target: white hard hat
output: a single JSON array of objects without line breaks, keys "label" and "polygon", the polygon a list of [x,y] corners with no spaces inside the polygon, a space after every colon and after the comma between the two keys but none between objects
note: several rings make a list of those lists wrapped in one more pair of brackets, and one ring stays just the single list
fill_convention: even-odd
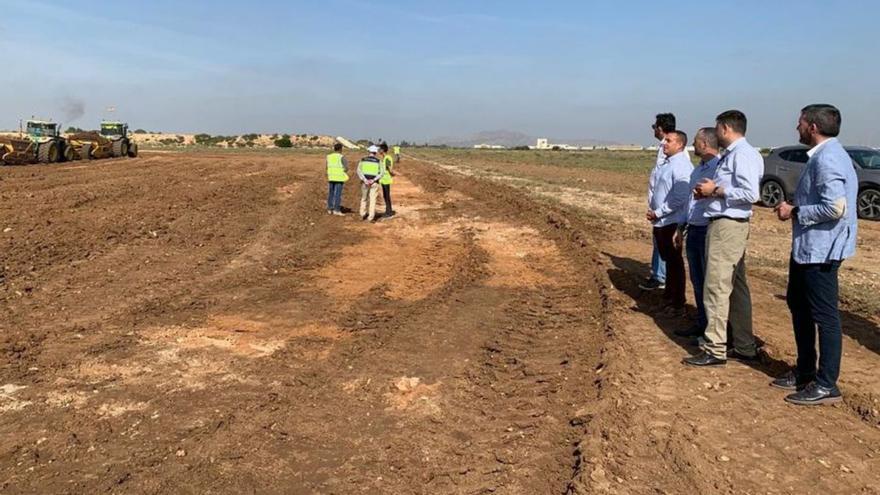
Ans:
[{"label": "white hard hat", "polygon": [[371,153],[377,153],[379,152],[379,148],[377,146],[373,145],[372,145],[370,147],[369,145],[368,152]]}]

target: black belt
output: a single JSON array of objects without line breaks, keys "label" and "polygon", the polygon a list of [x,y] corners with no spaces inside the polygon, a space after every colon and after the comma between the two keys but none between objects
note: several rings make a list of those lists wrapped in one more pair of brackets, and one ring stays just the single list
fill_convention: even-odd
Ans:
[{"label": "black belt", "polygon": [[748,218],[735,218],[727,216],[718,216],[714,217],[710,217],[709,219],[710,223],[715,221],[718,220],[723,219],[730,220],[741,223],[747,223],[751,220]]}]

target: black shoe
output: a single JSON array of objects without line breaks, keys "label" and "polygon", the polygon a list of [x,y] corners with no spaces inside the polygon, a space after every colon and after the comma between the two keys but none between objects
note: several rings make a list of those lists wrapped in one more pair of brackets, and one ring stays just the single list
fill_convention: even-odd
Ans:
[{"label": "black shoe", "polygon": [[639,284],[640,289],[651,291],[661,289],[665,289],[666,286],[664,282],[661,282],[655,279],[651,278],[644,282]]},{"label": "black shoe", "polygon": [[674,335],[681,337],[696,337],[700,336],[704,334],[704,329],[698,325],[694,325],[686,329],[681,329],[674,331]]},{"label": "black shoe", "polygon": [[741,353],[735,349],[729,349],[727,352],[728,359],[732,359],[741,362],[760,362],[760,357],[757,353],[754,355],[748,355]]},{"label": "black shoe", "polygon": [[785,397],[785,401],[797,405],[810,405],[833,404],[841,401],[842,397],[837,387],[829,388],[822,387],[815,382],[811,382],[802,390],[789,395]]},{"label": "black shoe", "polygon": [[726,365],[727,360],[718,358],[705,352],[703,352],[697,355],[688,357],[683,359],[683,363],[687,365],[700,367],[715,366],[722,366]]},{"label": "black shoe", "polygon": [[804,379],[799,379],[795,371],[792,370],[770,382],[770,386],[784,390],[795,391],[802,391],[809,383],[813,381],[812,377]]}]

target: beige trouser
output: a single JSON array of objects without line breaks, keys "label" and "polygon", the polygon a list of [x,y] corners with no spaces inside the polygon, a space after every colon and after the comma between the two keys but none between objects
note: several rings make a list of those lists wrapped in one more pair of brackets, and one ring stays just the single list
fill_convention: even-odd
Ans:
[{"label": "beige trouser", "polygon": [[379,184],[375,183],[370,186],[362,183],[362,196],[360,204],[360,213],[361,217],[367,214],[369,208],[369,214],[368,218],[371,222],[375,217],[376,204],[379,190]]},{"label": "beige trouser", "polygon": [[708,323],[706,330],[706,344],[703,349],[717,358],[726,359],[728,320],[734,348],[740,353],[752,357],[757,352],[753,335],[751,298],[746,275],[745,262],[745,253],[750,230],[750,223],[721,218],[710,222],[707,234],[707,262],[704,289],[704,302]]}]

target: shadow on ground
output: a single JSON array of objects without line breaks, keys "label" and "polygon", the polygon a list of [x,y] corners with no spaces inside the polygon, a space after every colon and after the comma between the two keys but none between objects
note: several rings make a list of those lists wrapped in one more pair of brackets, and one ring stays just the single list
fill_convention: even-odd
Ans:
[{"label": "shadow on ground", "polygon": [[[613,267],[608,270],[609,278],[616,289],[630,297],[633,301],[632,309],[651,317],[667,338],[678,345],[689,354],[697,353],[698,347],[692,344],[692,339],[676,336],[674,331],[692,326],[693,321],[688,318],[671,318],[663,316],[662,312],[666,305],[659,291],[645,291],[639,287],[639,283],[650,270],[649,265],[640,261],[603,252],[611,260]],[[771,377],[775,378],[790,368],[789,364],[784,361],[774,358],[761,351],[761,361],[745,364]],[[696,314],[696,309],[689,305],[688,310],[689,314]],[[759,347],[763,346],[764,342],[756,335],[757,343]],[[692,290],[689,285],[687,290]]]}]

